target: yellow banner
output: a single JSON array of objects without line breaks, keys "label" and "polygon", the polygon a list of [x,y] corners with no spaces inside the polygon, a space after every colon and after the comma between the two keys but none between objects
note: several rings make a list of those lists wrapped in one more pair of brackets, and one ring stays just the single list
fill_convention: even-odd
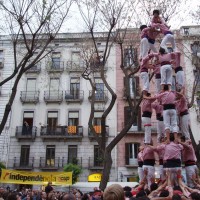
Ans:
[{"label": "yellow banner", "polygon": [[40,185],[45,185],[49,182],[52,182],[53,185],[72,185],[72,172],[38,172],[22,171],[12,170],[2,169],[1,179],[1,183],[6,183],[21,184]]}]

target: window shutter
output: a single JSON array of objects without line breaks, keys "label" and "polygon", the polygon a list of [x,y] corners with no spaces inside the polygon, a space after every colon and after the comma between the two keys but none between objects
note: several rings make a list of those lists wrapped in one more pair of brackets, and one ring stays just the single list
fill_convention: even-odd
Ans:
[{"label": "window shutter", "polygon": [[138,131],[141,131],[142,129],[141,115],[141,107],[139,107],[138,110]]},{"label": "window shutter", "polygon": [[130,158],[129,151],[129,146],[130,144],[129,143],[125,143],[125,165],[129,165],[129,156]]},{"label": "window shutter", "polygon": [[129,106],[125,106],[127,107],[124,107],[124,125],[126,125],[130,119],[131,117],[131,111]]},{"label": "window shutter", "polygon": [[135,87],[136,96],[137,96],[141,95],[139,93],[139,87],[140,89],[139,82],[139,77],[137,76],[135,77],[135,81],[136,85],[135,83],[136,89]]}]

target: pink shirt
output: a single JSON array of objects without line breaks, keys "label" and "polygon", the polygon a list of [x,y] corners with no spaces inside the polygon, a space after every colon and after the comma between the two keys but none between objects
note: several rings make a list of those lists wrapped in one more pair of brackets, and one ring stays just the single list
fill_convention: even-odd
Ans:
[{"label": "pink shirt", "polygon": [[163,104],[161,105],[170,104],[175,104],[175,101],[176,97],[174,92],[172,91],[165,91],[161,93],[156,95],[156,98],[160,100],[159,101]]},{"label": "pink shirt", "polygon": [[184,145],[183,154],[183,160],[184,162],[189,161],[195,161],[196,163],[197,160],[194,149],[192,145],[193,144],[188,144],[188,145],[186,148]]},{"label": "pink shirt", "polygon": [[143,161],[143,154],[141,150],[138,154],[137,158],[138,162]]},{"label": "pink shirt", "polygon": [[174,52],[172,55],[172,59],[174,59],[175,63],[173,66],[174,70],[175,69],[180,66],[181,53],[179,52]]},{"label": "pink shirt", "polygon": [[149,147],[150,146],[145,146],[143,152],[143,160],[151,159],[155,159],[154,151],[153,148]]},{"label": "pink shirt", "polygon": [[156,31],[151,27],[147,27],[149,28],[144,28],[141,33],[141,38],[147,37],[155,40],[157,36],[158,36],[160,32]]},{"label": "pink shirt", "polygon": [[176,100],[176,105],[177,113],[180,114],[180,113],[188,110],[188,104],[187,100],[185,96],[182,96],[177,102]]},{"label": "pink shirt", "polygon": [[153,101],[155,101],[155,99],[153,100],[147,99],[143,99],[141,103],[141,108],[142,112],[143,112],[147,111],[152,113],[152,106],[151,105]]},{"label": "pink shirt", "polygon": [[161,144],[157,146],[156,151],[158,154],[159,159],[163,159],[164,157],[166,144]]},{"label": "pink shirt", "polygon": [[157,28],[155,27],[159,27],[162,34],[166,34],[165,33],[170,31],[168,27],[164,24],[156,23],[152,23],[152,27]]},{"label": "pink shirt", "polygon": [[181,159],[181,151],[183,150],[183,146],[181,144],[177,144],[173,142],[170,142],[170,143],[166,145],[165,150],[164,156],[164,160],[175,159]]},{"label": "pink shirt", "polygon": [[163,111],[163,107],[160,103],[156,102],[154,102],[151,104],[153,109],[155,110],[156,114],[164,112]]},{"label": "pink shirt", "polygon": [[162,65],[162,63],[166,63],[166,62],[170,64],[171,64],[171,61],[175,59],[176,55],[177,54],[173,52],[171,53],[166,53],[161,55],[160,53],[152,53],[145,57],[143,60],[144,63],[148,61],[154,57],[156,57],[158,61],[158,63]]},{"label": "pink shirt", "polygon": [[165,20],[161,17],[160,16],[156,17],[154,15],[151,21],[151,25],[155,24],[153,23],[165,24]]}]

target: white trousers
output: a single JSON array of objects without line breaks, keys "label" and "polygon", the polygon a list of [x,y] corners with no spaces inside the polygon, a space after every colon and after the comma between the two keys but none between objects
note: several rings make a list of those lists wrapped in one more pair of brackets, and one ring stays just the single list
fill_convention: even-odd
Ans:
[{"label": "white trousers", "polygon": [[155,79],[155,86],[156,94],[158,94],[161,90],[161,79]]},{"label": "white trousers", "polygon": [[198,171],[198,169],[196,165],[191,165],[193,166],[186,166],[185,169],[186,173],[187,185],[192,188],[194,188],[195,185],[194,184],[192,180],[192,176]]},{"label": "white trousers", "polygon": [[157,120],[157,142],[160,143],[160,141],[161,137],[165,137],[165,126],[163,121],[161,121]]},{"label": "white trousers", "polygon": [[143,87],[143,91],[146,90],[144,91],[149,91],[149,86],[150,88],[149,84],[150,86],[149,81],[149,76],[147,72],[142,72],[141,71],[140,76],[142,83]]},{"label": "white trousers", "polygon": [[138,171],[139,181],[140,182],[143,180],[144,176],[143,168],[142,167],[138,167]]},{"label": "white trousers", "polygon": [[177,134],[178,130],[177,121],[177,117],[176,110],[174,109],[166,109],[168,110],[163,110],[163,117],[165,128],[165,130],[169,129],[174,133],[176,132]]},{"label": "white trousers", "polygon": [[171,183],[174,185],[172,186],[177,185],[178,185],[177,172],[183,169],[181,168],[183,167],[175,167],[171,168],[166,168],[167,171],[168,169],[171,173]]},{"label": "white trousers", "polygon": [[140,56],[141,58],[145,58],[147,56],[150,49],[155,53],[157,53],[157,51],[154,45],[154,44],[149,43],[147,38],[142,38],[140,44]]},{"label": "white trousers", "polygon": [[161,66],[161,84],[168,84],[172,85],[172,69],[171,65],[168,64],[166,65]]},{"label": "white trousers", "polygon": [[186,139],[190,139],[189,126],[190,121],[189,116],[189,114],[181,116],[180,117],[180,124],[182,135],[184,135]]},{"label": "white trousers", "polygon": [[163,38],[162,43],[161,41],[160,47],[161,47],[165,49],[167,49],[167,43],[171,43],[173,51],[175,51],[175,47],[176,48],[174,36],[171,34],[166,34]]},{"label": "white trousers", "polygon": [[145,136],[144,137],[144,143],[146,143],[150,144],[151,142],[151,118],[147,117],[142,117],[142,123],[144,127]]},{"label": "white trousers", "polygon": [[149,190],[152,183],[152,180],[154,183],[155,177],[155,170],[154,166],[144,165],[143,166],[143,171],[146,170],[148,171],[147,175],[146,179],[147,177],[147,182]]},{"label": "white trousers", "polygon": [[185,82],[184,73],[183,71],[178,71],[176,74],[176,84],[180,87],[184,87],[185,86]]}]

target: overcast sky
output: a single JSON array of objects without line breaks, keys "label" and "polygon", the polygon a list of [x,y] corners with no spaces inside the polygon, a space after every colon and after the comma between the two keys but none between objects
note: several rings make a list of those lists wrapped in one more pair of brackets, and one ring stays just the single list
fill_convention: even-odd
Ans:
[{"label": "overcast sky", "polygon": [[[182,26],[192,25],[196,25],[195,21],[191,18],[190,12],[193,10],[196,10],[198,5],[200,5],[200,0],[187,0],[186,3],[183,4],[182,7],[180,14],[181,15],[174,16],[170,22],[167,23],[171,26],[171,29],[178,29]],[[71,10],[71,15],[72,19],[69,20],[69,24],[68,22],[62,29],[62,32],[81,32],[86,31],[86,28],[84,22],[83,22],[79,13],[79,11],[76,5],[74,5]],[[73,21],[74,23],[71,22]]]}]

